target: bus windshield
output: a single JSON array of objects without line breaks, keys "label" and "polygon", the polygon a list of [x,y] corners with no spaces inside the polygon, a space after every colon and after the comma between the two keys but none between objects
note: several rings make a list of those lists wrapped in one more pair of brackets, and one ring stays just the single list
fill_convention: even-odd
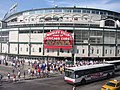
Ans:
[{"label": "bus windshield", "polygon": [[71,78],[75,79],[75,75],[74,71],[70,70],[66,70],[65,72],[65,76]]}]

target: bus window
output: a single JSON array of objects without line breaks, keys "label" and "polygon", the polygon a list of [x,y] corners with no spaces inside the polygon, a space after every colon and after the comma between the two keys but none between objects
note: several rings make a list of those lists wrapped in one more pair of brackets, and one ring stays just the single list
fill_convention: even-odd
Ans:
[{"label": "bus window", "polygon": [[84,75],[85,75],[85,72],[87,71],[81,70],[80,71],[76,71],[75,74],[76,77],[74,78],[79,78]]},{"label": "bus window", "polygon": [[66,70],[65,72],[65,76],[71,78],[75,79],[75,75],[74,71],[70,71]]},{"label": "bus window", "polygon": [[75,72],[75,78],[80,78],[82,76],[80,72]]}]

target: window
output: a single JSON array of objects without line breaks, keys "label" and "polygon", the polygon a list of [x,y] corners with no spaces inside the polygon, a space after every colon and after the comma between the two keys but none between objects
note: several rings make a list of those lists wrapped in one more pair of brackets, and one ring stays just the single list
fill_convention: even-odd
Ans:
[{"label": "window", "polygon": [[90,43],[96,43],[96,38],[90,38]]},{"label": "window", "polygon": [[64,9],[63,12],[72,12],[72,10],[70,9]]},{"label": "window", "polygon": [[112,31],[107,32],[109,31],[105,31],[104,34],[104,44],[115,44],[116,33]]},{"label": "window", "polygon": [[107,54],[107,48],[105,51],[105,54]]},{"label": "window", "polygon": [[110,54],[112,54],[112,48],[110,51]]},{"label": "window", "polygon": [[35,14],[35,11],[31,11],[31,12],[28,13],[30,14]]},{"label": "window", "polygon": [[99,49],[97,49],[97,54],[99,54]]},{"label": "window", "polygon": [[45,10],[45,14],[46,13],[52,12],[52,10]]},{"label": "window", "polygon": [[20,51],[22,51],[22,48],[20,48]]},{"label": "window", "polygon": [[106,20],[105,22],[105,26],[115,26],[115,22],[111,20]]},{"label": "window", "polygon": [[51,52],[54,52],[54,50],[51,50]]},{"label": "window", "polygon": [[67,53],[70,53],[69,49],[68,51],[67,49]]},{"label": "window", "polygon": [[28,52],[28,48],[26,48],[26,52]]},{"label": "window", "polygon": [[54,12],[62,12],[62,9],[55,9]]},{"label": "window", "polygon": [[106,85],[110,86],[115,87],[115,83],[110,82],[109,81]]},{"label": "window", "polygon": [[73,12],[80,12],[81,14],[81,9],[73,9]]},{"label": "window", "polygon": [[60,48],[60,52],[64,53],[62,52],[64,52],[62,48]]},{"label": "window", "polygon": [[79,53],[79,49],[77,49],[77,53]]},{"label": "window", "polygon": [[108,13],[101,11],[100,12],[101,15],[106,15]]},{"label": "window", "polygon": [[23,20],[20,20],[21,23]]},{"label": "window", "polygon": [[37,14],[42,13],[43,13],[43,10],[39,10],[34,12]]},{"label": "window", "polygon": [[78,18],[79,17],[74,17],[74,21],[75,19],[77,22]]},{"label": "window", "polygon": [[88,43],[89,34],[87,30],[78,30],[80,31],[75,31],[75,38],[74,36],[75,40],[75,43]]},{"label": "window", "polygon": [[81,12],[86,13],[90,13],[90,10],[84,10]]},{"label": "window", "polygon": [[17,51],[17,47],[15,47],[15,51]]},{"label": "window", "polygon": [[35,18],[31,18],[31,21],[35,21]]},{"label": "window", "polygon": [[94,48],[92,46],[90,49],[90,53],[93,54],[94,52]]},{"label": "window", "polygon": [[118,54],[120,54],[120,50],[118,50]]},{"label": "window", "polygon": [[39,52],[41,52],[41,48],[39,48]]},{"label": "window", "polygon": [[34,48],[33,47],[32,52],[35,52]]},{"label": "window", "polygon": [[49,49],[47,49],[47,52],[49,52]]},{"label": "window", "polygon": [[84,48],[82,51],[83,55],[85,52]]},{"label": "window", "polygon": [[99,14],[99,11],[92,10],[92,14]]},{"label": "window", "polygon": [[120,83],[118,83],[117,82],[116,87],[119,87],[120,85]]},{"label": "window", "polygon": [[91,51],[92,55],[94,52],[94,48],[92,48],[92,53]]}]

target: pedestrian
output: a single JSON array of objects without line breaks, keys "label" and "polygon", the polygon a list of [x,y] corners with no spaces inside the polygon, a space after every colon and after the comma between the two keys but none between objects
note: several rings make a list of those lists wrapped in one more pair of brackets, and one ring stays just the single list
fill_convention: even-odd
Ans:
[{"label": "pedestrian", "polygon": [[31,71],[31,75],[33,78],[34,74],[34,68],[32,68]]},{"label": "pedestrian", "polygon": [[40,68],[38,68],[38,74],[40,77]]},{"label": "pedestrian", "polygon": [[60,66],[60,74],[62,74],[63,70],[62,66]]},{"label": "pedestrian", "polygon": [[8,73],[7,76],[8,76],[8,80],[10,80],[10,73]]},{"label": "pedestrian", "polygon": [[0,59],[0,65],[2,61]]},{"label": "pedestrian", "polygon": [[13,67],[12,73],[13,71],[13,75],[15,71]]},{"label": "pedestrian", "polygon": [[31,73],[31,69],[29,68],[28,68],[28,73],[29,77]]},{"label": "pedestrian", "polygon": [[30,61],[28,61],[28,66],[30,66]]},{"label": "pedestrian", "polygon": [[76,90],[76,86],[74,85],[72,89],[72,90]]},{"label": "pedestrian", "polygon": [[13,82],[16,82],[16,76],[17,75],[13,74]]},{"label": "pedestrian", "polygon": [[24,80],[25,78],[26,72],[24,70]]},{"label": "pedestrian", "polygon": [[20,80],[21,73],[19,69],[18,76],[19,82]]},{"label": "pedestrian", "polygon": [[0,73],[0,85],[2,85],[2,79],[3,77]]},{"label": "pedestrian", "polygon": [[37,72],[35,68],[34,71],[34,75],[37,76]]}]

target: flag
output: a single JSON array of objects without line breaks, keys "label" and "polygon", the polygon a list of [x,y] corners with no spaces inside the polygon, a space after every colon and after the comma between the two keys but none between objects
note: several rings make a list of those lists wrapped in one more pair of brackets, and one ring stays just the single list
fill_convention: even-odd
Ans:
[{"label": "flag", "polygon": [[16,7],[18,6],[18,3],[16,3],[10,8],[9,12],[11,13],[16,11]]}]

